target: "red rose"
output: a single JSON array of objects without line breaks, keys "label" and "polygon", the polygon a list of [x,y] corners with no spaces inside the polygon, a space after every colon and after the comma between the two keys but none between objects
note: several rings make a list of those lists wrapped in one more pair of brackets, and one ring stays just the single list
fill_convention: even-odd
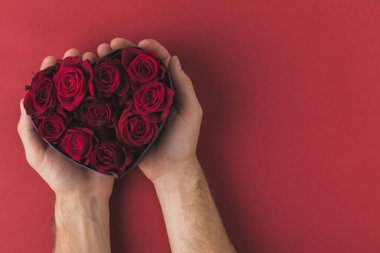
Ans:
[{"label": "red rose", "polygon": [[90,98],[85,99],[83,103],[79,107],[77,112],[77,116],[80,121],[92,128],[99,128],[105,126],[112,126],[113,122],[113,116],[111,106],[110,104],[102,100],[92,97],[88,97]]},{"label": "red rose", "polygon": [[36,73],[32,80],[31,85],[26,87],[28,90],[25,96],[24,101],[24,106],[28,115],[32,115],[35,116],[40,115],[44,113],[49,110],[51,110],[55,107],[56,101],[54,94],[54,86],[51,77],[55,69],[54,67],[50,67]]},{"label": "red rose", "polygon": [[106,142],[96,147],[93,151],[90,157],[90,162],[91,166],[97,170],[104,173],[111,170],[115,170],[120,171],[130,164],[133,159],[132,154],[128,152],[117,142]]},{"label": "red rose", "polygon": [[130,48],[122,50],[122,61],[123,65],[127,68],[127,72],[130,78],[130,82],[132,83],[132,88],[138,88],[141,84],[164,78],[166,72],[166,68],[161,64],[155,52],[145,51],[135,48]]},{"label": "red rose", "polygon": [[67,130],[60,143],[59,146],[66,154],[74,160],[80,162],[85,165],[89,165],[89,157],[92,149],[95,144],[96,140],[95,140],[93,131],[89,129],[76,127],[77,128],[71,128]]},{"label": "red rose", "polygon": [[173,99],[174,91],[167,87],[163,84],[159,82],[151,82],[153,83],[148,83],[141,86],[135,91],[133,99],[134,103],[137,113],[142,114],[147,114],[151,122],[159,122],[165,119],[169,112]]},{"label": "red rose", "polygon": [[155,123],[151,123],[147,117],[140,115],[134,114],[127,109],[122,112],[117,124],[116,131],[117,138],[123,143],[131,147],[140,147],[147,144],[157,135],[158,129],[157,125]]},{"label": "red rose", "polygon": [[68,57],[62,60],[58,60],[59,67],[57,71],[53,78],[54,84],[57,91],[57,98],[62,107],[67,110],[71,111],[81,103],[85,96],[88,88],[88,84],[92,82],[93,74],[90,62],[87,60],[82,60],[77,57]]},{"label": "red rose", "polygon": [[62,136],[65,132],[67,127],[67,120],[66,115],[57,113],[53,113],[55,114],[50,114],[44,117],[38,117],[40,121],[39,125],[38,126],[38,131],[41,136],[50,143],[55,144],[57,144],[60,140]]},{"label": "red rose", "polygon": [[120,60],[113,58],[106,57],[95,64],[94,69],[94,78],[93,83],[94,84],[90,83],[90,92],[94,97],[96,93],[102,96],[109,97],[115,94],[119,96],[125,96],[129,88],[129,84],[126,79],[124,68]]}]

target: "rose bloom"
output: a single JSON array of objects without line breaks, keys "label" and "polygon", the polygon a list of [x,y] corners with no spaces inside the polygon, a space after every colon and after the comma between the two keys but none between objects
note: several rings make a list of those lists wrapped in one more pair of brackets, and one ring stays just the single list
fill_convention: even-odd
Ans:
[{"label": "rose bloom", "polygon": [[129,84],[126,80],[126,74],[123,66],[120,60],[115,58],[105,57],[97,62],[94,67],[94,78],[93,83],[90,84],[90,92],[93,96],[97,95],[102,96],[109,97],[115,94],[119,96],[125,96],[129,88]]},{"label": "rose bloom", "polygon": [[150,122],[148,118],[143,115],[134,114],[127,109],[122,112],[117,124],[116,131],[116,135],[119,140],[123,143],[131,147],[140,147],[149,143],[158,133],[158,128],[156,124]]},{"label": "rose bloom", "polygon": [[57,144],[60,140],[62,136],[65,132],[68,124],[66,115],[63,112],[59,113],[55,113],[46,115],[48,116],[39,117],[38,133],[48,142],[53,144]]},{"label": "rose bloom", "polygon": [[57,99],[63,108],[69,111],[73,110],[81,103],[85,96],[88,88],[88,84],[92,83],[93,75],[91,64],[88,60],[82,60],[77,57],[66,57],[65,59],[57,61],[59,66],[57,71],[53,78],[53,80],[57,93]]},{"label": "rose bloom", "polygon": [[169,112],[173,99],[174,91],[163,84],[159,82],[151,82],[153,83],[148,83],[141,86],[135,91],[133,99],[137,114],[146,114],[151,122],[159,122],[165,119]]},{"label": "rose bloom", "polygon": [[96,140],[94,134],[92,130],[87,128],[74,127],[67,130],[60,143],[59,144],[60,149],[62,150],[70,157],[74,160],[79,162],[85,165],[89,165],[89,158],[92,149],[95,145]]},{"label": "rose bloom", "polygon": [[144,51],[140,49],[131,47],[122,49],[122,61],[123,65],[127,68],[127,72],[129,76],[131,84],[133,89],[138,88],[141,84],[165,78],[166,68],[162,64],[154,51]]},{"label": "rose bloom", "polygon": [[40,115],[44,113],[49,110],[51,110],[56,106],[56,101],[54,87],[51,77],[55,71],[55,67],[53,66],[37,72],[34,76],[32,80],[31,85],[26,87],[27,91],[24,100],[24,106],[27,114],[35,116]]},{"label": "rose bloom", "polygon": [[99,145],[92,151],[90,158],[90,163],[93,168],[102,173],[106,172],[111,171],[118,173],[118,172],[122,173],[124,171],[125,167],[132,163],[133,157],[131,153],[126,151],[119,142],[113,141],[115,142],[106,142]]},{"label": "rose bloom", "polygon": [[78,119],[86,125],[94,129],[99,128],[105,126],[113,126],[113,116],[112,109],[110,104],[102,100],[91,97],[87,97],[84,101],[78,108],[77,112],[76,112]]}]

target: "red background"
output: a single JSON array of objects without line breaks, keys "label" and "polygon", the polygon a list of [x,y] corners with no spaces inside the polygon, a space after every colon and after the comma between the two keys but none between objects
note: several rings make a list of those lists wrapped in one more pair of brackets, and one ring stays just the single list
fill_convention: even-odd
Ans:
[{"label": "red background", "polygon": [[[53,195],[49,188],[27,164],[16,129],[19,113],[19,99],[24,95],[24,85],[28,83],[46,54],[61,57],[67,48],[76,47],[82,51],[95,50],[97,45],[118,36],[126,37],[136,42],[144,38],[152,37],[162,42],[174,54],[179,55],[185,70],[191,77],[204,110],[204,117],[199,144],[199,155],[227,230],[238,252],[314,253],[327,252],[380,252],[380,104],[380,0],[324,0],[178,1],[73,1],[40,1],[2,0],[0,4],[0,67],[1,79],[0,105],[1,111],[0,158],[0,252],[50,252],[52,246],[51,223],[53,215]],[[169,245],[158,201],[151,183],[137,169],[115,185],[111,204],[112,252],[169,252]]]}]

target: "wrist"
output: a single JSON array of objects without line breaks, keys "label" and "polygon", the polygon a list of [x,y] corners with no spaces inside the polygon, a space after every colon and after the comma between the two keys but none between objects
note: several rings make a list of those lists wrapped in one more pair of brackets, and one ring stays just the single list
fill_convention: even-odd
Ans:
[{"label": "wrist", "polygon": [[100,197],[86,196],[81,195],[75,196],[56,195],[55,204],[55,216],[56,226],[62,223],[83,221],[94,222],[108,222],[109,212],[109,199]]},{"label": "wrist", "polygon": [[200,178],[204,178],[204,174],[198,159],[195,157],[185,161],[172,168],[168,169],[167,173],[164,174],[152,181],[153,184],[157,192],[160,191],[172,191],[176,190],[186,185],[184,183],[198,180]]}]

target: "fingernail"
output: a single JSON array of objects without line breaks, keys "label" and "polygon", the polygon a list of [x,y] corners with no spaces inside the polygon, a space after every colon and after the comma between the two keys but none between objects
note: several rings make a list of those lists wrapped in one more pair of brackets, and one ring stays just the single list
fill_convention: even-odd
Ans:
[{"label": "fingernail", "polygon": [[181,64],[178,56],[176,56],[175,65],[175,67],[179,70],[181,70]]},{"label": "fingernail", "polygon": [[21,99],[20,102],[20,108],[21,114],[25,115],[26,113],[23,102],[23,99]]},{"label": "fingernail", "polygon": [[149,44],[149,41],[145,40],[143,40],[138,43],[138,47],[144,48],[145,47]]}]

